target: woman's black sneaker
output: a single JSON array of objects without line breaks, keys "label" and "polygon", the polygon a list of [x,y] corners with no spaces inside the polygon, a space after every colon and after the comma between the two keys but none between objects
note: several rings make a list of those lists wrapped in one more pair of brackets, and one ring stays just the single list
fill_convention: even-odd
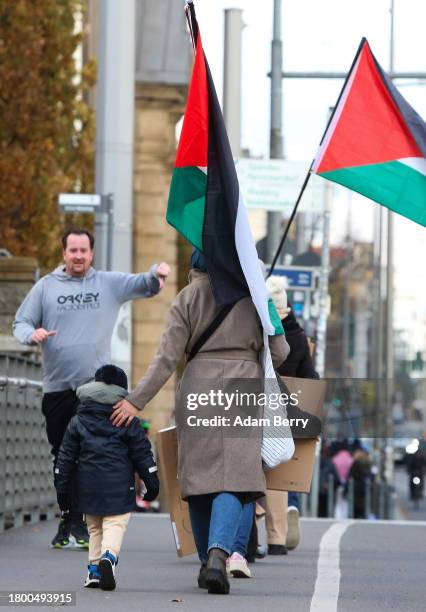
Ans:
[{"label": "woman's black sneaker", "polygon": [[71,524],[69,520],[61,519],[59,524],[57,533],[51,542],[52,547],[57,549],[61,549],[66,548],[71,546],[70,539],[69,540],[71,529]]}]

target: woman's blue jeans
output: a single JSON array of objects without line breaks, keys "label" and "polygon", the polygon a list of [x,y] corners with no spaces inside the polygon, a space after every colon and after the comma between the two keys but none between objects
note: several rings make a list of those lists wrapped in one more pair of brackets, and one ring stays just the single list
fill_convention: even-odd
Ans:
[{"label": "woman's blue jeans", "polygon": [[201,563],[207,563],[209,550],[213,548],[220,548],[230,555],[233,551],[234,544],[242,515],[242,504],[238,497],[231,493],[224,492],[216,494],[209,494],[192,496],[188,497],[189,511],[194,538]]},{"label": "woman's blue jeans", "polygon": [[239,525],[233,547],[232,548],[232,552],[237,552],[246,558],[248,544],[253,524],[255,508],[255,502],[249,502],[251,503],[244,504]]}]

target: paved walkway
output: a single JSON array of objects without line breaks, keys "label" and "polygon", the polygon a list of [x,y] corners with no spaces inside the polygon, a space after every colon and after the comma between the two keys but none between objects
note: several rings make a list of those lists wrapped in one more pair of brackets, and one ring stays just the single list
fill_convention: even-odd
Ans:
[{"label": "paved walkway", "polygon": [[[0,535],[0,591],[19,590],[68,590],[77,592],[77,611],[173,611],[230,610],[265,612],[273,611],[304,612],[378,612],[382,610],[423,610],[425,599],[424,549],[426,540],[426,523],[417,522],[405,523],[397,521],[393,523],[350,521],[341,523],[331,520],[304,520],[302,526],[302,541],[298,548],[285,557],[267,557],[253,565],[254,578],[250,580],[232,579],[230,596],[212,596],[196,587],[198,563],[194,556],[182,559],[177,559],[168,517],[163,515],[137,515],[132,518],[125,540],[117,572],[118,586],[115,592],[110,593],[82,588],[87,560],[85,551],[71,549],[60,551],[49,548],[48,544],[55,530],[55,523],[49,522],[10,531]],[[15,610],[29,609],[21,606]]]}]

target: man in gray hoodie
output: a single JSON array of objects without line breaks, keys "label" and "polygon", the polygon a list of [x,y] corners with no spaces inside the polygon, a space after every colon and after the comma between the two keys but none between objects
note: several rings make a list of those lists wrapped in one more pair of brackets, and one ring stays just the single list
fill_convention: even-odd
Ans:
[{"label": "man in gray hoodie", "polygon": [[[103,365],[111,362],[110,349],[112,332],[121,305],[130,300],[155,296],[163,288],[170,269],[165,262],[151,266],[149,272],[138,274],[98,271],[91,267],[94,254],[94,236],[85,229],[67,230],[62,239],[64,264],[38,281],[30,291],[17,311],[13,327],[14,336],[23,344],[40,344],[42,349],[43,379],[42,411],[46,419],[47,436],[52,448],[54,467],[65,431],[79,404],[75,391],[77,387],[93,379],[96,370]],[[81,514],[73,510],[69,519],[61,521],[58,531],[51,544],[56,548],[64,548],[70,545],[70,534],[74,537],[77,546],[88,548],[87,530]],[[70,499],[70,508],[76,508],[76,503]]]}]

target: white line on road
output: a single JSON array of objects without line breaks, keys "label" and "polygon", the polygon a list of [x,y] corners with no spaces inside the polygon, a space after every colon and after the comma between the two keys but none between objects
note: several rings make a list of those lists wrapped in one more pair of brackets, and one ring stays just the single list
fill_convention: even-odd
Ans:
[{"label": "white line on road", "polygon": [[317,570],[317,575],[314,592],[311,601],[310,612],[337,612],[337,606],[339,594],[341,573],[340,568],[340,541],[347,528],[354,522],[346,520],[347,521],[334,523],[323,535],[320,542]]},{"label": "white line on road", "polygon": [[[412,520],[408,519],[404,520],[399,519],[395,520],[385,519],[368,519],[370,520],[362,519],[343,519],[342,522],[350,522],[350,525],[354,523],[364,525],[384,525],[407,526],[426,526],[426,520]],[[304,517],[301,518],[302,523],[305,522],[310,523],[308,522],[320,523],[318,524],[334,523],[337,519],[332,518]]]},{"label": "white line on road", "polygon": [[169,513],[165,513],[161,512],[160,513],[146,512],[135,512],[132,514],[132,518],[142,519],[145,518],[166,518],[170,519],[170,517]]}]

